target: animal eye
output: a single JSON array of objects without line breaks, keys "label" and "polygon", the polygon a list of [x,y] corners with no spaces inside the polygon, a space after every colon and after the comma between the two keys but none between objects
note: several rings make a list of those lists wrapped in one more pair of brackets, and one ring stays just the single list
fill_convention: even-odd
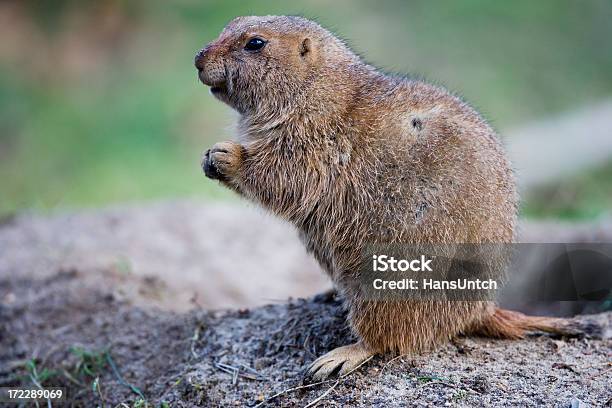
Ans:
[{"label": "animal eye", "polygon": [[266,42],[260,38],[255,37],[255,38],[250,39],[246,44],[244,48],[245,50],[250,51],[256,51],[261,49],[265,46]]}]

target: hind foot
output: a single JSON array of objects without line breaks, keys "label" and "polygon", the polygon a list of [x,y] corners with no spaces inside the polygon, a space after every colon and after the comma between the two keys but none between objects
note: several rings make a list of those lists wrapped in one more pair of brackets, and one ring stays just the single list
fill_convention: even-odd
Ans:
[{"label": "hind foot", "polygon": [[340,376],[346,375],[353,370],[370,357],[376,353],[366,347],[361,341],[354,344],[337,348],[316,359],[309,367],[307,371],[306,377],[314,381],[321,381],[336,374]]}]

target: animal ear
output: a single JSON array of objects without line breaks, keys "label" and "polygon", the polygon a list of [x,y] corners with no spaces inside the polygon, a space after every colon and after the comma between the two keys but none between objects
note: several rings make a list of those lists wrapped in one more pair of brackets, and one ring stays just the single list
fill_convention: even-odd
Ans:
[{"label": "animal ear", "polygon": [[312,46],[310,38],[306,38],[304,39],[303,39],[300,45],[299,50],[300,56],[305,57],[310,51],[311,53],[311,48]]}]

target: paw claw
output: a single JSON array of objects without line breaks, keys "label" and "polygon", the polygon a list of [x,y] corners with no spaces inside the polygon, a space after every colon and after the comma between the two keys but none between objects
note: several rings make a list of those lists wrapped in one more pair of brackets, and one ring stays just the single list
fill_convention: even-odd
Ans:
[{"label": "paw claw", "polygon": [[322,356],[315,360],[307,369],[306,377],[311,380],[316,382],[324,380],[335,375],[342,376],[347,374],[356,368],[364,361],[374,354],[360,343],[337,348]]},{"label": "paw claw", "polygon": [[229,180],[235,176],[238,172],[242,161],[242,148],[239,144],[232,142],[221,142],[216,144],[210,149],[205,152],[202,158],[202,168],[206,176],[212,179],[224,181]]}]

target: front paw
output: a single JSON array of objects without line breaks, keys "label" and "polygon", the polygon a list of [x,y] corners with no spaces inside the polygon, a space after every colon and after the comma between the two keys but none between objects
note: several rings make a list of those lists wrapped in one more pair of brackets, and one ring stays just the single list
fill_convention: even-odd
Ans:
[{"label": "front paw", "polygon": [[222,181],[231,181],[239,174],[242,163],[243,147],[239,144],[230,141],[216,143],[213,147],[204,153],[201,164],[205,175],[209,178]]}]

